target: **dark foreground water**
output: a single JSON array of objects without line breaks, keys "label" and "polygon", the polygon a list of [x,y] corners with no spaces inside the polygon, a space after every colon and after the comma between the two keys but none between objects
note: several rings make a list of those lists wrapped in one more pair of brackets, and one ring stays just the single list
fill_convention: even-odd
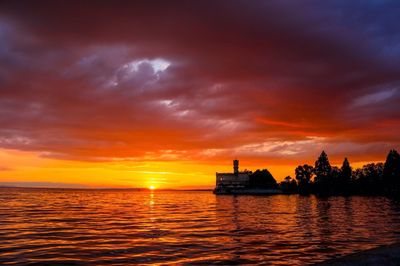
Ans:
[{"label": "dark foreground water", "polygon": [[360,250],[400,241],[400,205],[385,198],[377,197],[335,197],[327,199],[318,199],[314,197],[286,196],[216,196],[209,192],[154,192],[24,189],[0,189],[0,264],[74,265],[181,264],[256,264],[279,265],[304,265]]}]

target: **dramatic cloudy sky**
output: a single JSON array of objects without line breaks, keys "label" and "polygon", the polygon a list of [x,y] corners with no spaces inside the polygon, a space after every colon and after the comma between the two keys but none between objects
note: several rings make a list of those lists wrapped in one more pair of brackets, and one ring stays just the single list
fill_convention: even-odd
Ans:
[{"label": "dramatic cloudy sky", "polygon": [[145,186],[151,184],[161,187],[211,187],[214,182],[214,172],[230,170],[233,157],[240,158],[242,168],[268,167],[279,181],[301,163],[313,163],[323,148],[327,151],[333,164],[340,164],[346,155],[354,165],[369,161],[382,161],[390,148],[400,148],[400,1],[132,1],[17,1],[0,1],[0,181],[11,183],[82,185],[95,186]]}]

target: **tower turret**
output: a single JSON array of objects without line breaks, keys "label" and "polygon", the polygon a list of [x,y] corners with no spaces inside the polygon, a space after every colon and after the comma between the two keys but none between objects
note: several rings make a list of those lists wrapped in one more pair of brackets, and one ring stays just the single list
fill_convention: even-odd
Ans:
[{"label": "tower turret", "polygon": [[239,172],[239,160],[235,159],[234,161],[233,159],[233,166],[234,174],[238,174]]}]

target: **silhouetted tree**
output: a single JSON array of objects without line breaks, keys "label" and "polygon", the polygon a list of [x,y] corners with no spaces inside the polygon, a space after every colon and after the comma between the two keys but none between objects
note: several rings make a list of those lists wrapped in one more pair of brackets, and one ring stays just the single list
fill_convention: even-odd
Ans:
[{"label": "silhouetted tree", "polygon": [[250,175],[249,182],[250,187],[259,188],[265,188],[274,189],[278,186],[276,181],[272,175],[267,169],[264,169],[260,170],[258,169]]},{"label": "silhouetted tree", "polygon": [[341,169],[335,166],[333,166],[332,168],[331,166],[331,171],[329,181],[330,185],[329,190],[329,194],[336,195],[341,195],[343,191],[342,192],[343,188],[341,185]]},{"label": "silhouetted tree", "polygon": [[360,169],[356,169],[353,173],[353,185],[354,193],[358,194],[367,195],[383,195],[383,163],[371,163],[366,165],[365,165]]},{"label": "silhouetted tree", "polygon": [[349,162],[347,158],[345,158],[342,165],[341,170],[341,177],[343,181],[343,182],[348,183],[351,181],[352,171],[352,169]]},{"label": "silhouetted tree", "polygon": [[362,169],[358,168],[353,171],[352,172],[352,193],[355,194],[361,194],[361,184],[360,184],[364,177]]},{"label": "silhouetted tree", "polygon": [[323,150],[321,154],[315,163],[314,172],[316,176],[315,177],[315,187],[317,194],[330,194],[332,189],[331,184],[331,172],[332,168],[329,162],[329,160],[327,154]]},{"label": "silhouetted tree", "polygon": [[351,189],[352,189],[351,185],[352,177],[352,169],[349,162],[347,158],[345,158],[342,165],[340,173],[340,177],[338,181],[338,186],[340,189],[340,193],[338,194],[342,194],[347,195],[351,193]]},{"label": "silhouetted tree", "polygon": [[288,194],[293,194],[298,192],[298,186],[296,180],[292,179],[290,176],[286,176],[283,181],[279,184],[280,189],[285,193]]},{"label": "silhouetted tree", "polygon": [[296,179],[298,183],[298,189],[300,194],[305,195],[310,193],[311,191],[311,179],[313,175],[313,167],[309,165],[305,164],[303,166],[299,166],[295,169],[295,173]]},{"label": "silhouetted tree", "polygon": [[388,154],[384,165],[383,174],[383,179],[384,185],[386,192],[390,194],[391,195],[395,195],[400,196],[400,157],[399,153],[395,150],[393,148]]}]

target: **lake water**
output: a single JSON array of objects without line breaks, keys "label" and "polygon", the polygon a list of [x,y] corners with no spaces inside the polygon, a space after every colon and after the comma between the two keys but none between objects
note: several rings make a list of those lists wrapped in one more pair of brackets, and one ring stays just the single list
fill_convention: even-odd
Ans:
[{"label": "lake water", "polygon": [[400,241],[400,204],[382,197],[334,197],[326,199],[319,199],[313,196],[308,197],[279,195],[273,196],[216,196],[209,192],[186,192],[166,191],[144,192],[109,190],[7,189],[3,187],[0,191],[0,264],[45,265],[64,264],[71,265],[182,264],[194,265],[229,264],[305,265],[357,251]]}]

